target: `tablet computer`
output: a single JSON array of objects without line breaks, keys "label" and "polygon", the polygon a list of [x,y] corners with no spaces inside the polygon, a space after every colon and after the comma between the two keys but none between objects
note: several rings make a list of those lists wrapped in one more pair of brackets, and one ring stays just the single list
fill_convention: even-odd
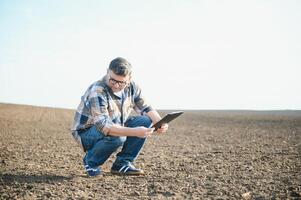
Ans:
[{"label": "tablet computer", "polygon": [[160,121],[153,125],[151,128],[155,128],[154,132],[155,131],[161,127],[162,125],[163,124],[168,123],[173,120],[185,112],[181,111],[177,111],[175,112],[169,113],[163,117]]}]

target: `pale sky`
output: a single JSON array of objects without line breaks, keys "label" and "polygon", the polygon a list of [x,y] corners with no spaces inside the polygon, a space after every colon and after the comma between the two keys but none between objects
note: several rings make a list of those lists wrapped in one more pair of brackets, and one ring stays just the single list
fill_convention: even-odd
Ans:
[{"label": "pale sky", "polygon": [[135,80],[143,89],[144,94],[152,105],[159,109],[247,109],[264,110],[287,109],[301,109],[301,1],[285,0],[235,1],[159,0],[145,1],[137,0],[111,1],[93,0],[86,1],[62,0],[0,0],[0,102],[67,108],[76,109],[86,88],[105,74],[110,61],[116,57],[123,57],[130,61],[133,67]]}]

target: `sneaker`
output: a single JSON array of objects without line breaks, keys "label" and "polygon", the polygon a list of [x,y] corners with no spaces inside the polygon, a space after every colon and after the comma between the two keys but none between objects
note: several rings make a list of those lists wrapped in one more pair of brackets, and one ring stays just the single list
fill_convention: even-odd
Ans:
[{"label": "sneaker", "polygon": [[113,165],[111,169],[111,173],[113,174],[120,175],[144,175],[144,171],[140,169],[135,168],[133,165],[116,166]]},{"label": "sneaker", "polygon": [[101,171],[98,167],[94,168],[90,167],[86,162],[84,157],[83,162],[84,166],[86,171],[89,176],[97,176],[101,174]]}]

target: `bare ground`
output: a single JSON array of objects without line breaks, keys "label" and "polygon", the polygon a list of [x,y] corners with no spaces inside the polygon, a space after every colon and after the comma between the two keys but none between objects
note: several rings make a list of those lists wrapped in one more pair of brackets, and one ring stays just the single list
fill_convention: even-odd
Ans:
[{"label": "bare ground", "polygon": [[147,172],[146,176],[134,177],[113,176],[109,171],[115,155],[103,166],[104,173],[101,177],[88,178],[83,169],[82,162],[83,153],[71,136],[68,130],[73,118],[74,110],[69,110],[6,104],[0,104],[0,199],[301,199],[301,111],[267,111],[263,112],[247,111],[188,111],[180,118],[170,124],[170,129],[166,135],[150,137],[136,164]]}]

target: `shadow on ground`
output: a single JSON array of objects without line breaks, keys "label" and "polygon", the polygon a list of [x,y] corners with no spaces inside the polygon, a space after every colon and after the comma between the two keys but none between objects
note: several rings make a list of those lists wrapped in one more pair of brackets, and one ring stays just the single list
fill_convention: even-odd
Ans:
[{"label": "shadow on ground", "polygon": [[61,176],[49,174],[36,175],[32,174],[31,175],[23,174],[0,174],[0,181],[5,185],[10,185],[18,183],[51,183],[67,181],[73,179],[73,177],[71,176]]}]

